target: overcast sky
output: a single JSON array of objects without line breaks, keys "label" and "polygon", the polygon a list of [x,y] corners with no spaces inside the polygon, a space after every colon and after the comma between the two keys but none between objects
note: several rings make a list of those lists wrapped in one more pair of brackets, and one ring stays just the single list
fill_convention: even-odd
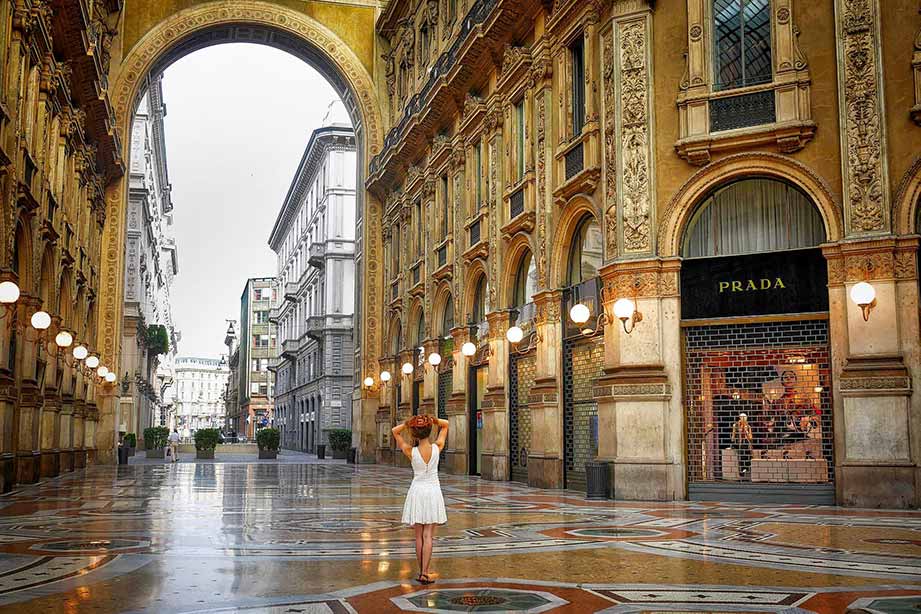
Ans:
[{"label": "overcast sky", "polygon": [[304,62],[282,51],[256,44],[222,44],[192,53],[173,64],[164,72],[165,133],[180,272],[171,290],[175,322],[182,335],[178,350],[181,356],[216,357],[227,351],[223,343],[228,318],[239,320],[241,294],[246,278],[276,275],[276,258],[266,242],[312,129],[318,128],[335,93],[322,76]]}]

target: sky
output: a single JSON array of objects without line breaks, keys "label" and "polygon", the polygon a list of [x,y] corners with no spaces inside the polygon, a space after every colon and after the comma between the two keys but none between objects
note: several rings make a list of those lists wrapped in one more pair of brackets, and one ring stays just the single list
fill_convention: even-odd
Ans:
[{"label": "sky", "polygon": [[172,64],[164,73],[165,135],[180,270],[171,289],[174,320],[182,336],[177,350],[180,356],[217,357],[227,351],[223,343],[228,319],[240,320],[240,296],[247,278],[276,275],[277,261],[267,241],[312,130],[320,126],[329,104],[337,97],[332,88],[320,74],[304,62],[280,50],[261,45],[236,43],[219,45],[194,52]]}]

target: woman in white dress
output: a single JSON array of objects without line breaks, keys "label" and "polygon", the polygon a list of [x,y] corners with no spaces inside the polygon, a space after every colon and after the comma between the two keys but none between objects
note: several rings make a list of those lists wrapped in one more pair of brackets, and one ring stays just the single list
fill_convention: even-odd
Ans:
[{"label": "woman in white dress", "polygon": [[[423,415],[413,417],[392,429],[395,440],[403,453],[411,460],[414,476],[406,498],[401,522],[414,526],[417,559],[419,564],[420,573],[417,579],[421,584],[430,584],[434,582],[430,577],[429,568],[432,552],[435,525],[447,523],[445,506],[438,475],[438,466],[440,454],[444,447],[447,438],[449,422],[445,420]],[[439,428],[438,437],[435,443],[430,442],[431,429],[436,423]],[[403,431],[408,429],[413,443],[407,443],[402,435]]]}]

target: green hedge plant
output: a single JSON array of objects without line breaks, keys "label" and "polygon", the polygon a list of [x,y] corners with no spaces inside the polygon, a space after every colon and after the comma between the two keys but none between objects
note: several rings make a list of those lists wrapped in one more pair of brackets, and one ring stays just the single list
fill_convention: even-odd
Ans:
[{"label": "green hedge plant", "polygon": [[165,427],[157,426],[153,427],[149,427],[144,429],[145,448],[149,450],[165,448],[167,444],[169,433],[169,429]]},{"label": "green hedge plant", "polygon": [[136,448],[137,438],[135,433],[126,433],[123,439],[123,445],[130,448]]},{"label": "green hedge plant", "polygon": [[260,450],[267,450],[276,451],[279,449],[280,441],[280,435],[278,430],[274,428],[263,428],[256,433],[256,441]]},{"label": "green hedge plant", "polygon": [[341,452],[346,451],[351,447],[352,437],[352,431],[347,429],[334,429],[329,431],[328,437],[330,446],[332,450]]},{"label": "green hedge plant", "polygon": [[170,347],[169,336],[165,326],[157,324],[150,324],[147,330],[147,347],[150,354],[157,355],[168,353]]},{"label": "green hedge plant", "polygon": [[194,436],[195,445],[197,451],[211,451],[215,449],[219,442],[219,430],[214,428],[206,428],[197,430]]}]

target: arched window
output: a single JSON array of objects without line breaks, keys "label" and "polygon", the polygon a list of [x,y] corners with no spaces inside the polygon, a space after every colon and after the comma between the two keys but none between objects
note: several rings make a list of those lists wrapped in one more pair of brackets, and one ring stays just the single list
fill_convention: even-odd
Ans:
[{"label": "arched window", "polygon": [[512,307],[519,307],[531,302],[533,296],[537,290],[537,277],[536,262],[529,250],[523,255],[519,261],[518,268],[515,276],[513,302]]},{"label": "arched window", "polygon": [[771,20],[770,0],[713,0],[714,56],[713,60],[714,90],[724,90],[766,83],[772,80]]},{"label": "arched window", "polygon": [[398,322],[392,338],[391,339],[391,354],[394,355],[398,354],[402,348],[402,337],[401,324]]},{"label": "arched window", "polygon": [[603,260],[602,250],[603,246],[603,240],[601,228],[593,216],[587,215],[579,224],[573,237],[569,255],[567,281],[569,286],[573,286],[598,276]]},{"label": "arched window", "polygon": [[487,292],[486,277],[482,274],[478,279],[474,296],[472,315],[472,323],[479,323],[486,320],[487,306]]},{"label": "arched window", "polygon": [[703,201],[690,220],[682,245],[682,256],[687,258],[738,255],[815,247],[825,241],[825,229],[821,215],[808,197],[792,185],[771,178],[753,178],[738,181],[716,189]]},{"label": "arched window", "polygon": [[424,314],[420,311],[416,324],[415,337],[414,341],[417,346],[422,344],[425,338],[424,318]]},{"label": "arched window", "polygon": [[442,336],[446,337],[450,336],[450,332],[454,327],[454,308],[453,297],[449,295],[445,303],[442,314],[441,331]]}]

